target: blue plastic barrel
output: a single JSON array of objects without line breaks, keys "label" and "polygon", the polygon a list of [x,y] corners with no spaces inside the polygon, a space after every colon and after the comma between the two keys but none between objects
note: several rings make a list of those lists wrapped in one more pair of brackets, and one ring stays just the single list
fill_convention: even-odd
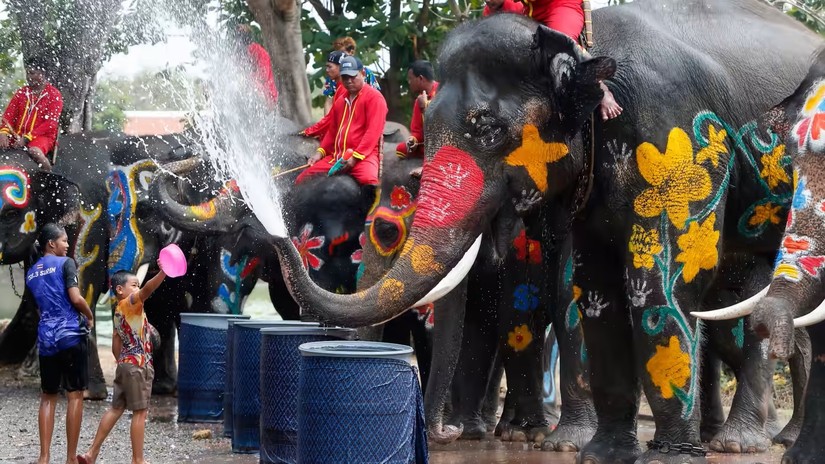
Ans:
[{"label": "blue plastic barrel", "polygon": [[297,326],[318,327],[318,322],[281,321],[277,320],[249,320],[233,324],[234,335],[233,344],[233,369],[232,373],[233,393],[232,418],[233,422],[231,440],[233,453],[254,453],[259,450],[260,442],[260,365],[261,329],[272,327],[293,327]]},{"label": "blue plastic barrel", "polygon": [[298,427],[297,410],[298,381],[301,356],[298,347],[305,343],[355,338],[357,332],[353,329],[312,327],[278,327],[261,329],[260,390],[261,403],[260,424],[260,464],[292,463],[297,463],[297,431]]},{"label": "blue plastic barrel", "polygon": [[298,441],[298,462],[305,464],[363,463],[418,464],[429,462],[421,392],[416,370],[410,364],[412,348],[398,344],[356,341],[309,342],[299,347],[302,357],[299,378]]},{"label": "blue plastic barrel", "polygon": [[224,389],[226,336],[229,319],[245,319],[249,316],[237,315],[198,313],[182,313],[179,335],[178,404],[178,422],[220,422],[223,410],[223,397]]},{"label": "blue plastic barrel", "polygon": [[[229,320],[228,325],[226,347],[226,363],[224,387],[223,408],[224,412],[223,416],[224,436],[231,438],[233,425],[233,407],[232,409],[234,391],[232,379],[233,371],[233,358],[234,324],[235,320]],[[309,323],[298,321],[283,321],[280,325],[287,326],[317,326],[317,323]]]}]

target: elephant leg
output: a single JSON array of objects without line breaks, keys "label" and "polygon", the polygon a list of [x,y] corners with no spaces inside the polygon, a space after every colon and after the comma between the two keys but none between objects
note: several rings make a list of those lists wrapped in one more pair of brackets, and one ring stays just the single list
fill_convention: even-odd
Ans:
[{"label": "elephant leg", "polygon": [[427,321],[429,316],[425,314],[422,316],[418,314],[412,322],[411,330],[414,348],[416,355],[419,371],[421,379],[422,391],[425,395],[431,372],[433,349],[433,334],[431,328],[427,327]]},{"label": "elephant leg", "polygon": [[[84,399],[93,400],[107,400],[108,394],[105,379],[100,363],[98,348],[96,341],[96,330],[87,338],[89,362],[88,364],[89,378],[88,387],[84,394]],[[94,305],[92,309],[94,312]]]},{"label": "elephant leg", "polygon": [[382,341],[388,343],[392,343],[410,346],[414,348],[418,368],[421,378],[422,391],[426,396],[426,387],[429,377],[432,353],[431,347],[427,340],[426,329],[423,327],[424,321],[418,319],[418,312],[415,310],[409,310],[404,314],[384,324]]},{"label": "elephant leg", "polygon": [[146,301],[144,308],[149,321],[157,330],[160,336],[161,342],[159,347],[153,347],[153,366],[155,371],[152,389],[152,395],[169,395],[176,393],[177,377],[177,365],[175,359],[175,341],[177,333],[176,319],[177,315],[173,308],[185,308],[185,302],[182,296],[183,292],[176,289],[174,285],[160,286],[152,298]]},{"label": "elephant leg", "polygon": [[498,422],[497,414],[500,401],[501,382],[504,376],[504,367],[498,352],[494,360],[492,374],[491,374],[482,408],[482,417],[487,427],[487,432],[494,432]]},{"label": "elephant leg", "polygon": [[716,353],[708,347],[704,346],[702,352],[702,364],[703,374],[701,380],[701,412],[700,437],[703,443],[707,443],[711,441],[723,427],[725,420],[725,415],[722,404],[720,380],[722,363]]},{"label": "elephant leg", "polygon": [[[637,416],[640,398],[639,377],[634,346],[638,339],[634,334],[625,298],[622,265],[608,253],[595,247],[589,247],[581,252],[580,265],[575,272],[574,302],[568,312],[572,327],[581,324],[587,349],[587,359],[590,371],[590,387],[597,418],[597,429],[592,439],[580,448],[576,461],[581,464],[622,463],[633,463],[640,452],[637,436]],[[562,388],[566,388],[567,383],[562,379]]]},{"label": "elephant leg", "polygon": [[760,341],[743,319],[732,321],[720,321],[707,324],[707,336],[712,348],[735,373],[737,381],[736,391],[727,420],[721,429],[709,443],[709,448],[717,452],[740,453],[764,452],[771,444],[771,438],[766,429],[769,407],[772,402],[772,374],[776,362],[763,358]]},{"label": "elephant leg", "polygon": [[301,315],[300,308],[297,303],[292,297],[282,277],[280,267],[272,267],[268,272],[269,278],[268,285],[268,289],[271,301],[280,316],[285,320],[301,320]]},{"label": "elephant leg", "polygon": [[782,464],[820,464],[825,463],[825,418],[825,324],[820,323],[807,328],[810,339],[812,361],[810,365],[810,375],[805,393],[804,400],[805,413],[802,420],[802,426],[798,437],[792,447],[785,452],[782,459]]},{"label": "elephant leg", "polygon": [[39,314],[35,302],[30,292],[27,287],[24,291],[22,300],[15,315],[0,335],[0,364],[15,364],[23,362],[29,352],[36,343],[37,337],[37,328],[39,320]]},{"label": "elephant leg", "polygon": [[424,398],[425,416],[427,421],[428,435],[429,439],[437,443],[449,443],[455,441],[462,433],[462,428],[445,424],[445,408],[451,396],[451,388],[461,352],[465,318],[465,310],[467,302],[467,278],[462,283],[447,295],[434,303],[434,324],[432,330],[432,340],[433,352],[431,357],[430,372],[426,386],[426,394]]},{"label": "elephant leg", "polygon": [[788,361],[792,383],[794,408],[792,417],[780,433],[773,438],[773,442],[789,448],[794,444],[800,432],[805,417],[805,393],[808,382],[808,371],[811,365],[811,341],[806,330],[798,328],[795,332],[795,351]]},{"label": "elephant leg", "polygon": [[[481,415],[482,406],[493,367],[497,344],[497,336],[496,332],[497,320],[495,309],[490,307],[490,300],[484,300],[482,292],[468,291],[468,298],[464,324],[464,333],[457,368],[453,379],[452,394],[453,412],[450,423],[463,425],[462,439],[482,439],[486,431],[486,425]],[[479,288],[474,286],[471,279],[470,288]]]}]

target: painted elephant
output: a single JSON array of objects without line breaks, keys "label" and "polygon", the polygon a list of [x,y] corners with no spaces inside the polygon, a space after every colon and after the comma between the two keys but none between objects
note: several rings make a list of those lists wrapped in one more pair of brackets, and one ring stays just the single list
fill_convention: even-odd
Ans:
[{"label": "painted elephant", "polygon": [[[539,289],[550,289],[550,282],[558,282],[560,263],[559,248],[543,248],[535,238],[528,235],[520,219],[511,225],[505,249],[496,251],[491,240],[487,241],[466,282],[448,295],[431,305],[412,309],[384,326],[384,340],[408,343],[410,329],[416,336],[416,349],[422,370],[429,435],[435,441],[448,442],[456,438],[462,428],[444,427],[445,423],[463,427],[462,438],[481,438],[487,430],[481,413],[495,355],[498,351],[508,373],[508,408],[513,414],[503,418],[500,425],[505,439],[542,441],[551,434],[542,409],[542,372],[541,361],[545,329],[555,311],[556,301],[550,302],[550,295],[564,295],[569,303],[572,290],[570,279],[546,296]],[[401,159],[391,156],[385,158],[379,197],[367,217],[364,235],[363,275],[359,281],[359,288],[367,288],[380,279],[399,257],[415,215],[420,182],[412,173],[422,166],[422,159]],[[563,329],[562,367],[562,418],[550,442],[565,450],[575,449],[588,441],[595,430],[595,414],[583,374],[581,349],[582,341],[577,322],[555,325]],[[426,332],[415,322],[420,317],[428,328],[434,326],[432,368],[426,358]],[[445,421],[444,407],[452,392],[452,417]],[[394,335],[401,330],[407,340],[397,340]]]},{"label": "painted elephant", "polygon": [[793,168],[793,194],[785,232],[773,270],[773,278],[768,287],[735,311],[719,311],[701,314],[701,317],[715,319],[739,316],[751,312],[752,324],[759,335],[768,339],[765,355],[783,359],[788,358],[809,340],[800,331],[806,326],[812,350],[806,361],[810,363],[810,377],[804,395],[805,414],[799,436],[794,445],[787,450],[782,459],[783,464],[825,462],[825,445],[821,442],[824,431],[819,415],[825,408],[825,344],[825,325],[821,322],[825,317],[825,293],[820,276],[825,262],[825,248],[821,245],[825,190],[819,159],[825,152],[822,123],[825,119],[825,51],[819,53],[808,73],[796,91],[767,113],[765,120],[769,126],[787,142],[785,155]]},{"label": "painted elephant", "polygon": [[169,394],[175,392],[177,375],[174,346],[180,312],[240,313],[244,297],[252,291],[260,273],[259,261],[240,256],[241,265],[233,265],[230,250],[234,244],[228,237],[218,238],[197,234],[174,227],[157,212],[157,206],[149,199],[149,185],[156,174],[161,171],[187,175],[186,179],[180,179],[175,184],[175,197],[197,204],[207,199],[209,194],[224,187],[214,180],[206,165],[189,161],[198,149],[194,134],[183,134],[126,138],[115,146],[112,153],[112,162],[107,179],[109,234],[108,276],[122,270],[137,274],[140,281],[159,272],[156,264],[161,248],[173,242],[184,250],[188,260],[188,273],[181,278],[169,279],[145,305],[147,316],[161,336],[161,344],[155,348],[153,394]]},{"label": "painted elephant", "polygon": [[[107,284],[105,270],[107,247],[107,225],[103,216],[106,210],[105,178],[108,167],[112,138],[105,134],[76,134],[61,137],[59,157],[51,174],[40,171],[25,152],[12,150],[1,153],[0,180],[2,191],[0,198],[0,213],[3,219],[0,228],[0,264],[22,263],[26,269],[32,264],[33,245],[43,223],[55,222],[65,226],[70,240],[70,255],[77,262],[79,287],[88,304],[93,307]],[[0,337],[0,363],[20,363],[34,347],[37,336],[38,312],[32,295],[26,287],[21,304],[15,316]],[[87,396],[100,400],[106,397],[106,388],[93,335],[90,339],[90,381]]]},{"label": "painted elephant", "polygon": [[[699,429],[700,334],[687,314],[711,300],[716,277],[727,272],[728,254],[744,249],[763,259],[774,254],[783,230],[776,214],[790,198],[790,181],[782,165],[782,144],[759,131],[755,119],[781,96],[789,94],[805,71],[800,64],[822,41],[791,18],[755,0],[640,1],[594,11],[593,22],[598,25],[593,59],[582,55],[571,40],[528,19],[512,15],[497,15],[456,28],[446,41],[439,56],[441,87],[426,113],[426,158],[415,218],[397,262],[375,285],[351,295],[335,295],[318,290],[300,268],[300,256],[288,240],[274,239],[293,297],[324,320],[353,327],[383,322],[442,295],[460,282],[477,252],[480,234],[492,228],[494,237],[512,213],[503,207],[532,191],[540,192],[539,211],[570,230],[566,236],[575,258],[573,282],[581,291],[577,304],[586,341],[592,391],[599,425],[594,437],[579,453],[579,462],[704,462]],[[643,454],[635,433],[641,386],[657,422],[656,436]],[[602,98],[599,82],[606,82],[626,112],[609,122],[593,121],[592,114]],[[766,363],[760,361],[753,394],[757,399],[768,391]],[[759,349],[748,341],[744,359],[761,360]],[[541,245],[549,244],[551,233],[546,233]],[[781,68],[782,77],[768,74]]]},{"label": "painted elephant", "polygon": [[[273,179],[279,192],[283,192],[284,216],[292,241],[300,250],[302,265],[308,269],[315,281],[329,291],[348,293],[355,290],[356,271],[360,262],[361,248],[359,241],[367,211],[374,200],[375,187],[360,187],[350,176],[319,177],[293,186],[297,171]],[[244,257],[257,260],[261,268],[260,276],[269,283],[270,296],[275,307],[286,320],[300,318],[300,308],[286,290],[276,253],[267,244],[266,231],[242,200],[237,189],[224,189],[201,203],[194,203],[183,198],[173,196],[177,187],[172,176],[161,176],[153,185],[153,200],[166,220],[178,229],[212,236],[222,240],[231,240],[231,246],[226,248],[232,256],[227,265],[234,266]],[[288,157],[269,160],[277,171],[287,171],[305,162],[305,154],[310,152],[293,143],[305,143],[303,137],[285,136],[273,140],[278,153],[287,146]]]}]

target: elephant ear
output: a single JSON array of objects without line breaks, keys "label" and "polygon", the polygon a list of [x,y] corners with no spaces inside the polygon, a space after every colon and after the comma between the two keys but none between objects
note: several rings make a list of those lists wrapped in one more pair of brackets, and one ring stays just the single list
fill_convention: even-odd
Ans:
[{"label": "elephant ear", "polygon": [[31,182],[31,186],[34,196],[37,200],[37,216],[47,222],[55,222],[62,226],[72,225],[80,218],[80,191],[79,186],[61,175],[48,172],[40,171],[35,174]]},{"label": "elephant ear", "polygon": [[607,57],[588,58],[576,43],[566,35],[541,25],[535,33],[532,46],[536,72],[542,86],[550,92],[556,104],[556,109],[567,133],[572,134],[578,131],[586,119],[593,113],[600,103],[603,95],[600,85],[600,81],[613,77],[616,71],[616,63],[614,59]]}]

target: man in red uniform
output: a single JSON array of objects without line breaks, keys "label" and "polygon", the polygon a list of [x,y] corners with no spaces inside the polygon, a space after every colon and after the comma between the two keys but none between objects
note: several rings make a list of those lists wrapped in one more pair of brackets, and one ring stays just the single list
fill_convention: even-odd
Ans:
[{"label": "man in red uniform", "polygon": [[15,92],[5,111],[0,129],[0,149],[4,150],[9,148],[26,149],[29,155],[43,170],[51,171],[51,164],[47,156],[55,148],[59,127],[59,120],[63,106],[62,96],[58,89],[53,86],[47,81],[46,74],[48,68],[46,60],[40,57],[32,57],[25,62],[27,84]]},{"label": "man in red uniform", "polygon": [[524,8],[523,4],[516,0],[485,0],[485,7],[483,11],[483,16],[488,16],[495,13],[499,13],[508,12],[522,15]]},{"label": "man in red uniform", "polygon": [[270,57],[267,51],[259,44],[253,41],[252,31],[249,25],[242,24],[237,27],[237,31],[241,45],[245,47],[246,57],[249,62],[252,82],[259,94],[263,97],[266,104],[269,109],[274,110],[276,106],[278,97],[278,91],[274,79]]},{"label": "man in red uniform", "polygon": [[295,183],[299,183],[314,175],[326,175],[339,159],[345,159],[345,166],[339,171],[351,175],[360,185],[377,185],[380,160],[380,147],[388,109],[383,96],[379,91],[365,84],[365,75],[363,66],[358,58],[347,56],[340,60],[340,73],[343,85],[347,91],[347,95],[336,99],[330,112],[332,124],[326,132],[317,151],[310,159],[311,166],[298,176]]},{"label": "man in red uniform", "polygon": [[424,112],[429,102],[436,94],[438,87],[438,83],[434,78],[434,71],[430,62],[423,60],[416,60],[408,67],[407,78],[411,94],[418,95],[413,104],[413,111],[410,126],[411,137],[406,142],[397,144],[396,153],[399,158],[411,157],[424,157]]},{"label": "man in red uniform", "polygon": [[[330,81],[336,84],[333,90],[325,88],[324,93],[326,96],[331,91],[333,104],[340,97],[345,96],[348,92],[345,86],[342,84],[340,74],[340,62],[343,57],[347,55],[342,51],[335,50],[328,55],[327,61],[325,69]],[[300,132],[301,136],[322,138],[330,125],[332,120],[331,111],[328,111],[321,120]]]},{"label": "man in red uniform", "polygon": [[[574,42],[579,43],[579,37],[584,27],[585,21],[582,0],[524,0],[524,14],[552,29],[562,33],[572,38]],[[604,94],[600,107],[601,116],[604,121],[621,115],[622,108],[615,100],[612,93],[604,83],[599,82]],[[586,51],[585,55],[589,56]]]}]

